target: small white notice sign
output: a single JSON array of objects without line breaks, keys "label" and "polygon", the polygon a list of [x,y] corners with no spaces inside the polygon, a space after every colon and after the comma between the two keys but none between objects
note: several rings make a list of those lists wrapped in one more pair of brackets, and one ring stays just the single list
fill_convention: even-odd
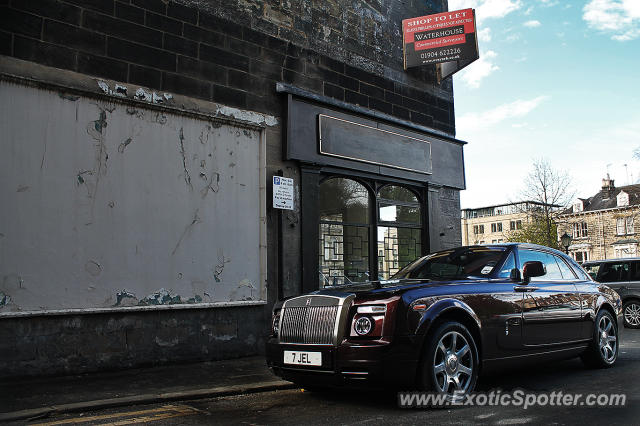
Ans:
[{"label": "small white notice sign", "polygon": [[273,176],[273,208],[293,210],[293,179],[289,178],[281,177],[277,176]]}]

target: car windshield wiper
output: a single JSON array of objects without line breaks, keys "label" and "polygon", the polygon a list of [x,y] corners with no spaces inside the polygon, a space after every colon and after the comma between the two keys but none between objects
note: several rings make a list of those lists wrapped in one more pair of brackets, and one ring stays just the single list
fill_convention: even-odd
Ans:
[{"label": "car windshield wiper", "polygon": [[351,282],[352,283],[347,283],[332,285],[325,286],[324,288],[338,288],[355,287],[366,286],[375,285],[375,282],[369,281],[365,281],[367,282],[361,282],[357,283]]},{"label": "car windshield wiper", "polygon": [[380,282],[386,286],[386,285],[390,285],[397,284],[403,281],[414,281],[429,282],[432,280],[428,278],[391,278],[393,279],[385,280],[381,280]]}]

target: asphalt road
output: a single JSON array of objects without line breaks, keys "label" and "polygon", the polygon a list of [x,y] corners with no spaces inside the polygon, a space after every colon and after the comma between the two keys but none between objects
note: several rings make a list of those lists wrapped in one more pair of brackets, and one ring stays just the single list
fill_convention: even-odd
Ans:
[{"label": "asphalt road", "polygon": [[578,359],[538,365],[481,378],[477,390],[487,392],[500,390],[503,394],[518,389],[529,392],[562,392],[566,394],[581,394],[583,399],[589,394],[607,393],[626,394],[625,407],[551,406],[537,406],[526,409],[522,407],[473,406],[433,409],[403,409],[398,407],[397,393],[386,391],[352,391],[309,392],[297,389],[151,406],[140,406],[89,413],[75,414],[46,419],[47,424],[74,423],[109,424],[151,423],[159,425],[226,424],[411,424],[421,423],[442,424],[579,424],[583,425],[640,424],[640,330],[626,330],[617,365],[611,369],[599,370],[586,369]]}]

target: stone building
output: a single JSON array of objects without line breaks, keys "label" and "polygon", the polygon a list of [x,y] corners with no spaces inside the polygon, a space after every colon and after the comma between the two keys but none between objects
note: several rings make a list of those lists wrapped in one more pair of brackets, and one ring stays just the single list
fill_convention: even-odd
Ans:
[{"label": "stone building", "polygon": [[602,189],[592,197],[585,199],[580,198],[564,213],[559,217],[558,232],[559,236],[567,233],[573,237],[569,250],[570,255],[579,262],[614,258],[635,257],[639,255],[638,246],[639,241],[636,233],[640,216],[640,185],[629,185],[615,188],[614,180],[607,177],[602,182]]},{"label": "stone building", "polygon": [[[461,241],[459,191],[464,189],[463,142],[455,138],[454,103],[451,79],[438,84],[435,65],[403,70],[401,19],[446,11],[447,1],[342,0],[281,2],[273,0],[32,0],[0,2],[0,271],[0,376],[72,373],[164,363],[220,359],[260,353],[269,330],[273,302],[332,283],[373,279],[389,274],[384,258],[398,249],[394,265],[438,249],[456,246]],[[274,208],[273,190],[282,177],[292,179],[291,209]]]},{"label": "stone building", "polygon": [[470,209],[463,209],[461,213],[461,221],[462,245],[486,244],[506,242],[510,232],[521,229],[524,224],[529,223],[532,219],[532,212],[544,204],[534,201],[523,201],[517,202]]}]

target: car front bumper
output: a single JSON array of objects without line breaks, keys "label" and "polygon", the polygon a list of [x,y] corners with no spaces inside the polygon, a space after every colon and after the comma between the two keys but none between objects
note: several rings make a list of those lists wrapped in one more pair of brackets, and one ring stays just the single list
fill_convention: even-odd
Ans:
[{"label": "car front bumper", "polygon": [[[308,345],[279,343],[276,338],[270,338],[266,345],[266,354],[267,364],[278,377],[300,384],[322,386],[364,386],[375,385],[410,386],[415,383],[418,356],[415,352],[415,338],[409,337],[396,338],[392,341],[358,341],[344,340],[339,346],[327,345]],[[322,366],[303,366],[284,363],[284,351],[309,352],[321,352]]]}]

